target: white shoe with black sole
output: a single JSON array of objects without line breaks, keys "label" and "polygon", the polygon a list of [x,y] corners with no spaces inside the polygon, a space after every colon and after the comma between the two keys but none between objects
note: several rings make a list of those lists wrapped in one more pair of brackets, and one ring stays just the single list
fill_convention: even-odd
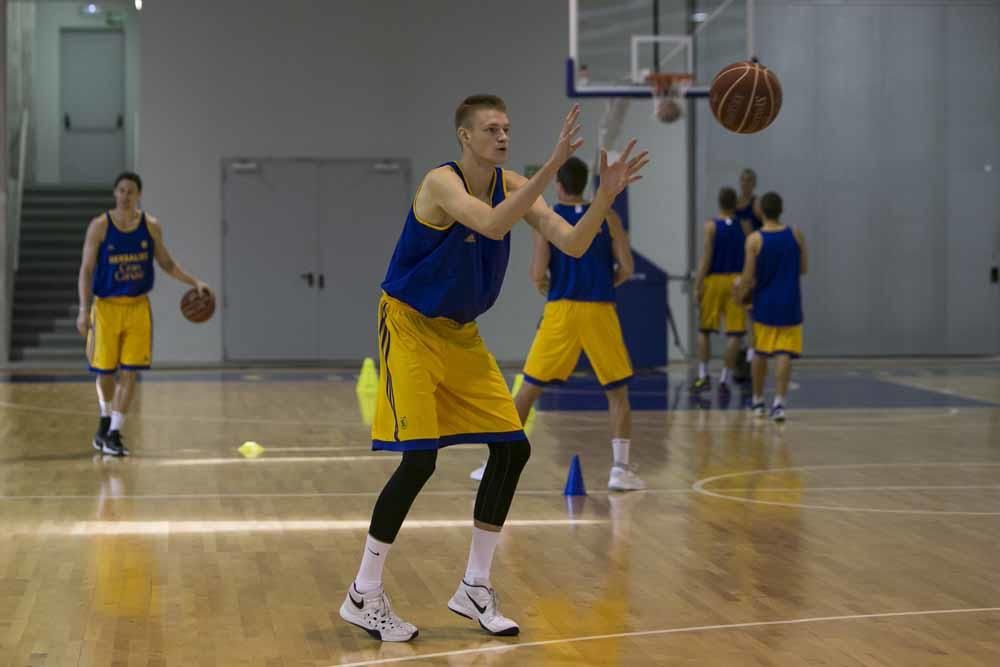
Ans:
[{"label": "white shoe with black sole", "polygon": [[342,619],[363,629],[374,638],[388,642],[407,642],[418,636],[419,632],[415,626],[402,620],[392,611],[389,599],[381,587],[371,592],[363,594],[358,591],[353,582],[339,611]]},{"label": "white shoe with black sole", "polygon": [[448,603],[448,608],[455,613],[478,622],[482,629],[495,636],[514,636],[519,634],[519,627],[516,622],[500,614],[498,607],[498,599],[494,589],[478,585],[470,585],[463,580],[457,590]]}]

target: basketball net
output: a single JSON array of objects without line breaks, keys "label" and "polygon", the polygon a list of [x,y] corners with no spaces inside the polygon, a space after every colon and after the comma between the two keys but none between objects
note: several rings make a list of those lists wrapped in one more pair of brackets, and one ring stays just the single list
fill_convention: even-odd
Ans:
[{"label": "basketball net", "polygon": [[652,92],[653,110],[652,114],[655,119],[664,123],[673,123],[683,117],[684,101],[686,93],[694,78],[689,74],[666,74],[656,73],[647,76],[647,82],[651,85]]},{"label": "basketball net", "polygon": [[607,151],[609,163],[613,162],[621,151],[617,147],[630,99],[626,98],[611,98],[606,101],[605,110],[598,127],[598,133],[597,148],[594,161],[591,167],[591,174],[599,174],[601,149]]}]

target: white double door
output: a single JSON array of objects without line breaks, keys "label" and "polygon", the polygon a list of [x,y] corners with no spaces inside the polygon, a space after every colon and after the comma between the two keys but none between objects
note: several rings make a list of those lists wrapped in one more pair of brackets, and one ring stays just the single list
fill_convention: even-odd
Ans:
[{"label": "white double door", "polygon": [[224,163],[224,334],[226,359],[240,361],[356,361],[376,354],[376,309],[385,270],[408,211],[411,196],[410,169],[408,160],[329,160],[263,159],[259,160],[229,160]]}]

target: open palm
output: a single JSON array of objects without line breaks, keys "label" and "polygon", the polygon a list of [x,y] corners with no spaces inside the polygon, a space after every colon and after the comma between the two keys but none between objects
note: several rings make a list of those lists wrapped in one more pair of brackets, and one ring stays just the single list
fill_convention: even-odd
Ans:
[{"label": "open palm", "polygon": [[611,197],[615,197],[630,184],[642,178],[640,171],[649,163],[648,151],[642,151],[634,157],[630,156],[637,142],[633,138],[628,144],[625,150],[615,162],[609,164],[606,150],[602,149],[600,157],[600,188],[608,193]]}]

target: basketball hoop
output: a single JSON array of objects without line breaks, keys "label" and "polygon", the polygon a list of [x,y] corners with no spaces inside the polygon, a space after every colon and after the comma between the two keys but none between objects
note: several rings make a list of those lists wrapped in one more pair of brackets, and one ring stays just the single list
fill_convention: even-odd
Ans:
[{"label": "basketball hoop", "polygon": [[693,82],[692,74],[674,73],[651,73],[646,76],[646,81],[652,89],[653,111],[653,117],[664,123],[674,123],[683,116],[683,107],[682,102],[686,92]]}]

